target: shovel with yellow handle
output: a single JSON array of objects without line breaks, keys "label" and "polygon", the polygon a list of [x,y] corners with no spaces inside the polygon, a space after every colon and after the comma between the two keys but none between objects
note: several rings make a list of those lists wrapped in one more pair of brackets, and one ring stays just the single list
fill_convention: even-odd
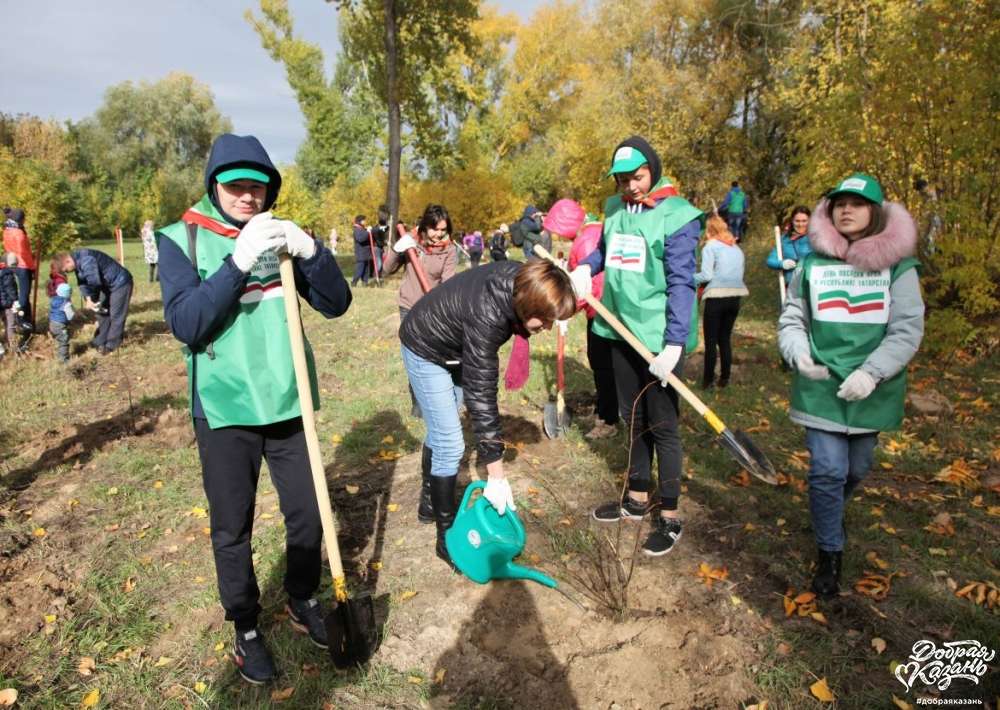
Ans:
[{"label": "shovel with yellow handle", "polygon": [[[729,429],[719,417],[710,409],[680,380],[672,373],[668,373],[667,381],[692,408],[705,420],[718,436],[717,442],[729,452],[740,465],[757,478],[771,485],[778,485],[777,476],[774,467],[760,448],[742,431]],[[583,298],[605,321],[649,363],[653,362],[654,356],[646,346],[613,314],[596,298],[588,292]],[[539,245],[535,245],[534,254],[557,265],[549,252]]]}]

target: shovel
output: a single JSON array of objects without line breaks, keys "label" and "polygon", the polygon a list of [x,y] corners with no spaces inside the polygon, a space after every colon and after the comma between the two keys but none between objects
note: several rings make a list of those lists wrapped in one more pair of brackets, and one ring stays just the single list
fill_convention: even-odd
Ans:
[{"label": "shovel", "polygon": [[546,403],[543,415],[543,429],[548,438],[557,438],[563,435],[570,426],[570,418],[569,413],[565,406],[564,395],[564,365],[566,332],[568,328],[568,322],[564,321],[558,323],[557,328],[556,390],[556,401]]},{"label": "shovel", "polygon": [[[773,466],[761,449],[744,432],[730,430],[715,413],[711,410],[682,382],[672,373],[668,373],[667,381],[679,394],[700,415],[718,435],[717,442],[730,453],[740,466],[762,481],[771,485],[777,485],[777,475]],[[627,342],[650,364],[654,359],[653,355],[638,338],[597,299],[590,293],[583,296],[587,303]],[[545,249],[536,244],[533,251],[540,257],[556,263]]]},{"label": "shovel", "polygon": [[316,431],[314,408],[305,352],[303,333],[295,284],[292,260],[287,254],[280,254],[280,272],[295,374],[309,461],[332,575],[336,606],[326,613],[324,619],[331,658],[338,669],[365,664],[377,648],[377,628],[372,597],[368,594],[354,599],[348,598],[344,573],[337,540],[337,534]]}]

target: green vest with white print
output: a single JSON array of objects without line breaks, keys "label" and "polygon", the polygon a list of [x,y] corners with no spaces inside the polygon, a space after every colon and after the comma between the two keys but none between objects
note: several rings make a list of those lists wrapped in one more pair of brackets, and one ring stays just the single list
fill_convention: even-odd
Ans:
[{"label": "green vest with white print", "polygon": [[852,428],[885,431],[898,429],[902,422],[906,383],[906,369],[878,384],[870,396],[860,401],[850,402],[837,397],[837,391],[847,376],[857,369],[881,343],[887,331],[891,307],[890,288],[899,276],[920,263],[915,258],[905,258],[891,268],[869,272],[860,271],[843,261],[812,253],[803,260],[801,281],[802,297],[810,312],[810,349],[813,360],[829,369],[831,376],[828,380],[811,380],[796,373],[793,380],[792,409]]},{"label": "green vest with white print", "polygon": [[[620,196],[616,194],[606,202],[603,235],[605,243],[605,279],[602,301],[653,354],[663,351],[663,338],[666,325],[667,287],[663,263],[665,243],[673,233],[694,219],[704,219],[703,213],[681,197],[668,197],[652,208],[630,214]],[[621,340],[612,327],[598,314],[593,321],[593,332],[605,338]],[[695,298],[691,314],[691,326],[686,347],[689,352],[697,345],[697,307]],[[665,183],[661,181],[654,189]]]},{"label": "green vest with white print", "polygon": [[[195,386],[210,427],[261,425],[287,420],[301,415],[280,278],[278,256],[269,252],[262,255],[254,265],[240,297],[213,338],[210,348],[195,352],[183,346],[189,381]],[[236,240],[199,226],[196,241],[198,275],[202,281],[210,278],[223,264],[223,260],[234,252]],[[189,258],[187,223],[180,221],[158,230],[160,237],[171,239]],[[314,404],[319,409],[319,398],[314,359],[310,345],[306,340],[305,349]],[[206,197],[193,210],[222,220]]]}]

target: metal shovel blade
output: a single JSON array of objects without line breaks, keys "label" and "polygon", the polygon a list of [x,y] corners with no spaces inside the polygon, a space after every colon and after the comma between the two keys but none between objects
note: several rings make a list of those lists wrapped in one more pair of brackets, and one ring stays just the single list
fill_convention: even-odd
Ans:
[{"label": "metal shovel blade", "polygon": [[758,479],[770,485],[777,485],[777,474],[773,466],[761,449],[743,432],[738,430],[734,431],[727,428],[721,432],[718,438],[718,442],[729,451],[735,460],[745,469]]},{"label": "metal shovel blade", "polygon": [[373,656],[378,644],[378,630],[375,617],[374,604],[370,595],[363,595],[339,603],[325,618],[329,652],[332,660],[337,668],[344,669],[363,665]]},{"label": "metal shovel blade", "polygon": [[556,403],[552,402],[545,403],[543,414],[543,429],[546,436],[551,439],[558,438],[562,433],[562,429],[559,415]]}]

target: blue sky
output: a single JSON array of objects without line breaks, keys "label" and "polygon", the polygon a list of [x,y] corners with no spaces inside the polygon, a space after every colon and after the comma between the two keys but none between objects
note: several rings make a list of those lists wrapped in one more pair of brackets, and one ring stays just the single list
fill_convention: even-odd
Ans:
[{"label": "blue sky", "polygon": [[[186,71],[211,87],[219,109],[231,119],[236,133],[258,135],[276,162],[291,162],[305,132],[296,100],[286,81],[283,67],[270,59],[243,15],[247,8],[258,9],[254,0],[101,0],[85,3],[62,0],[0,0],[0,14],[7,56],[0,71],[0,110],[9,114],[28,113],[47,118],[80,120],[96,111],[108,86],[124,81],[154,81],[174,70]],[[298,34],[322,46],[330,59],[338,46],[336,12],[325,0],[288,0]],[[545,0],[503,0],[494,4],[525,19]]]}]

